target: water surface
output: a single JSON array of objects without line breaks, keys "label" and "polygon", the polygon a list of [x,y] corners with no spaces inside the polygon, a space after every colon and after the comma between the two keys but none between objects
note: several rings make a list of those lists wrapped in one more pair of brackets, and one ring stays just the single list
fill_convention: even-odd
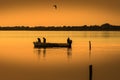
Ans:
[{"label": "water surface", "polygon": [[[0,31],[0,80],[89,80],[89,65],[92,64],[93,66],[93,80],[120,80],[119,73],[120,75],[120,62],[119,64],[120,58],[120,32],[110,31]],[[67,42],[67,38],[70,37],[73,41],[72,47],[71,49],[63,48],[56,48],[36,49],[34,48],[33,43],[39,36],[41,39],[46,36],[47,42]],[[93,50],[89,51],[89,41],[93,42],[92,43],[92,49]]]}]

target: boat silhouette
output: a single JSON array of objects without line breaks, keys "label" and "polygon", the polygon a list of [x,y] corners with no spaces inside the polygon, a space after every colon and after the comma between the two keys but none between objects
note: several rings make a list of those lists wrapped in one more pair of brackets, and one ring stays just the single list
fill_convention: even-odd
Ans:
[{"label": "boat silhouette", "polygon": [[58,47],[71,48],[72,44],[72,39],[71,41],[68,37],[67,42],[68,43],[51,43],[47,42],[49,43],[45,42],[41,42],[39,41],[33,42],[34,46],[34,48],[47,48]]}]

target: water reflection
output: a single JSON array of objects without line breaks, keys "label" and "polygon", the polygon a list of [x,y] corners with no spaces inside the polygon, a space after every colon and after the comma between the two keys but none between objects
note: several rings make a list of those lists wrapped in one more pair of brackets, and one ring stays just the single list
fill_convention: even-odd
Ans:
[{"label": "water reflection", "polygon": [[90,61],[89,66],[89,80],[92,80],[93,76],[93,67],[91,59],[91,48],[89,51],[89,63]]},{"label": "water reflection", "polygon": [[[45,58],[47,54],[46,52],[48,52],[49,54],[50,49],[42,48],[36,48],[38,49],[34,49],[34,54],[35,52],[40,60],[40,56],[43,56],[41,57]],[[66,52],[65,56],[67,53],[67,58],[70,59],[72,55],[72,48],[66,48],[65,54]],[[63,51],[63,52],[60,53],[64,53],[64,51],[63,50],[65,49],[61,48],[63,49],[58,48],[58,50]],[[53,51],[54,53],[54,48],[52,49]],[[56,48],[55,47],[55,49],[56,49]]]},{"label": "water reflection", "polygon": [[46,56],[46,48],[43,49],[39,48],[37,49],[35,49],[34,52],[34,54],[35,52],[40,60],[41,55],[44,59]]},{"label": "water reflection", "polygon": [[46,48],[44,48],[43,51],[43,57],[46,57]]},{"label": "water reflection", "polygon": [[89,51],[89,61],[91,65],[91,51]]},{"label": "water reflection", "polygon": [[89,42],[89,63],[90,61],[89,66],[89,80],[92,80],[93,76],[93,67],[91,59],[92,59],[91,56],[92,47],[90,46],[92,45],[90,40]]},{"label": "water reflection", "polygon": [[71,58],[72,54],[72,48],[67,48],[67,53],[68,59]]},{"label": "water reflection", "polygon": [[104,31],[102,35],[102,36],[106,38],[110,37],[109,31]]},{"label": "water reflection", "polygon": [[37,52],[38,57],[40,60],[41,50],[42,49],[38,49],[34,52],[36,53]]}]

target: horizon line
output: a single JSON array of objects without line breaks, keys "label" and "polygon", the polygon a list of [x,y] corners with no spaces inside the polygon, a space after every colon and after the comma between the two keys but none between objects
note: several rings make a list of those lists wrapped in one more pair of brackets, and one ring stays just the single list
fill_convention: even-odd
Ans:
[{"label": "horizon line", "polygon": [[26,27],[62,27],[67,26],[65,27],[72,26],[70,27],[75,26],[82,26],[80,27],[85,26],[100,26],[106,24],[113,26],[120,26],[120,24],[116,25],[117,24],[104,23],[102,24],[98,24],[100,25],[96,24],[86,25],[87,24],[81,25],[36,25],[32,26],[28,25],[8,25],[4,26],[0,25],[0,27],[23,27],[21,26]]}]

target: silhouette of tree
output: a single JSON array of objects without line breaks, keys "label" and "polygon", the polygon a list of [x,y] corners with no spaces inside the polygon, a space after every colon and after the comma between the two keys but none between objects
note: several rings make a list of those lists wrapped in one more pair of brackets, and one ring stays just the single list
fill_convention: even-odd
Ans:
[{"label": "silhouette of tree", "polygon": [[12,26],[14,27],[10,26],[5,26],[7,27],[3,26],[5,27],[0,26],[0,30],[31,30],[40,31],[38,30],[45,31],[120,31],[120,26],[113,25],[115,26],[108,24],[110,23],[104,23],[106,24],[102,24],[101,26],[96,25],[86,26],[88,25],[80,26],[47,26],[49,27],[41,26],[36,26],[32,27],[26,26]]}]

